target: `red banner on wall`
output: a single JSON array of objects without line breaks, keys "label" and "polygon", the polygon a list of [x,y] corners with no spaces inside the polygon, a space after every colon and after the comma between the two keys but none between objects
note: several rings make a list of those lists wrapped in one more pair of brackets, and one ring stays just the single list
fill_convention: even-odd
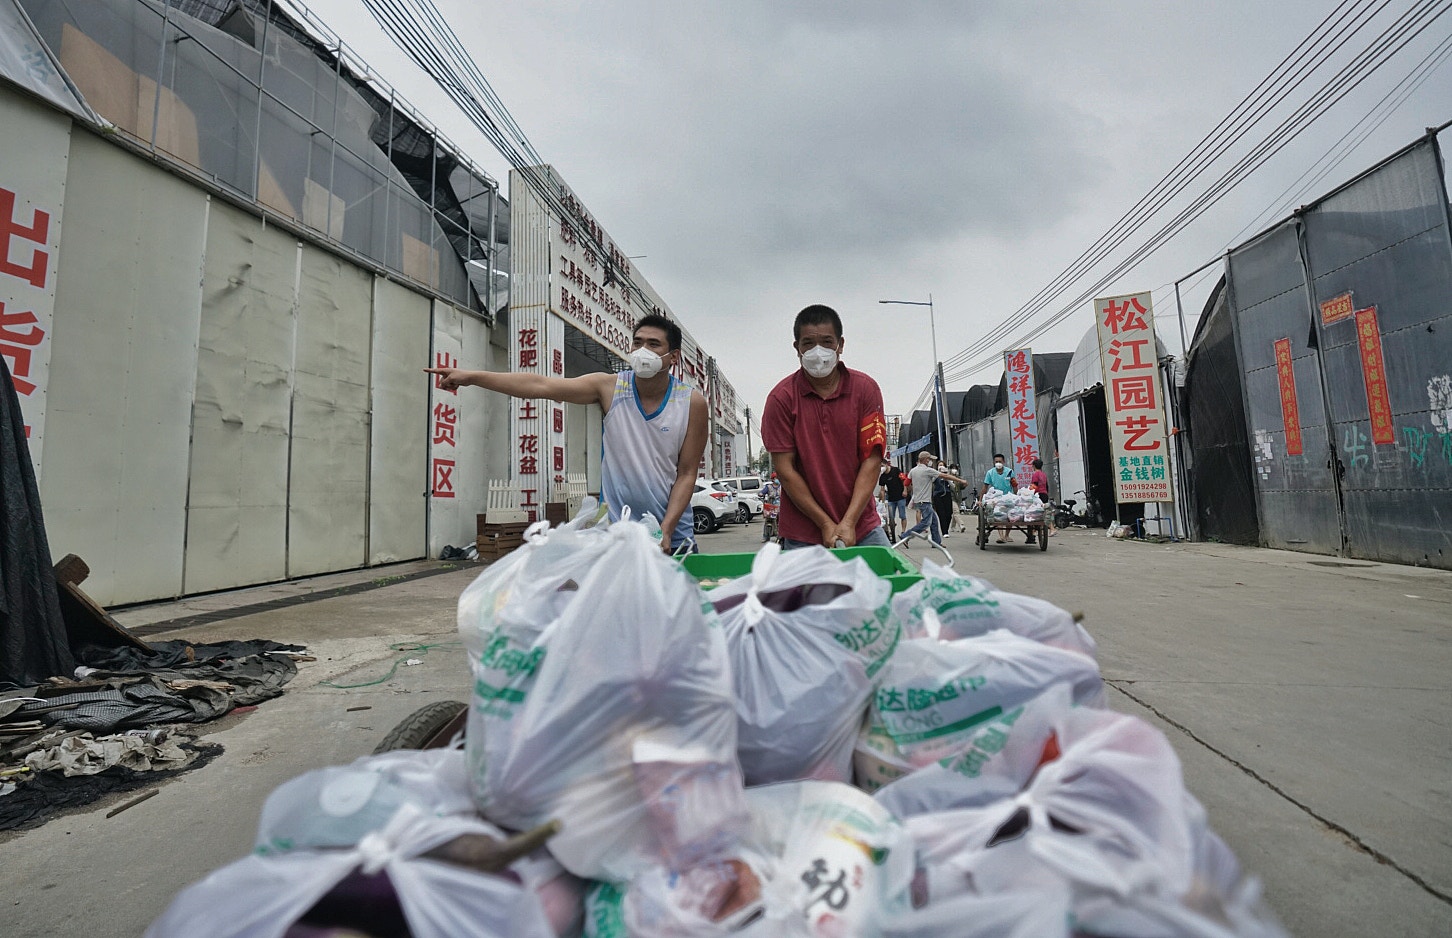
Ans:
[{"label": "red banner on wall", "polygon": [[1274,347],[1286,444],[1287,455],[1301,455],[1303,451],[1291,347],[1289,338],[1283,338],[1275,341]]},{"label": "red banner on wall", "polygon": [[1367,397],[1373,444],[1395,444],[1395,435],[1381,341],[1375,305],[1354,312],[1364,381]]}]

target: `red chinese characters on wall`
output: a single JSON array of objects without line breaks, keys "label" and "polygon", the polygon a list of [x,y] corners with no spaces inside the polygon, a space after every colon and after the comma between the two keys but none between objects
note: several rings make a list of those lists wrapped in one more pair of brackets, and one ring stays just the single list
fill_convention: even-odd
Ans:
[{"label": "red chinese characters on wall", "polygon": [[1376,307],[1372,306],[1354,312],[1365,389],[1367,397],[1373,444],[1390,444],[1396,441],[1394,425]]},{"label": "red chinese characters on wall", "polygon": [[22,396],[29,396],[35,392],[37,386],[28,379],[31,374],[33,353],[46,335],[34,313],[30,311],[8,312],[4,303],[0,301],[0,353],[8,360],[13,383],[18,394]]},{"label": "red chinese characters on wall", "polygon": [[[0,273],[19,278],[37,288],[45,288],[50,254],[45,248],[49,240],[50,213],[37,209],[32,211],[32,216],[28,223],[15,218],[17,194],[10,190],[0,187]],[[12,260],[16,255],[21,255],[24,259]],[[16,240],[23,243],[19,246],[13,244]]]},{"label": "red chinese characters on wall", "polygon": [[1274,349],[1286,447],[1287,455],[1303,455],[1303,446],[1290,338],[1282,338],[1274,341]]},{"label": "red chinese characters on wall", "polygon": [[[456,405],[437,401],[431,411],[431,441],[435,449],[431,459],[431,495],[436,498],[454,498],[457,494],[454,475],[457,462],[452,453],[458,447],[457,430],[460,415]],[[435,367],[446,368],[458,368],[458,358],[447,352],[439,351],[434,356]],[[434,376],[434,386],[437,392],[457,396],[457,389],[446,389],[442,387],[442,376]]]},{"label": "red chinese characters on wall", "polygon": [[[24,208],[17,209],[17,192],[0,187],[0,274],[33,288],[44,290],[49,287],[51,213],[38,208],[30,209],[27,219]],[[37,392],[38,386],[33,379],[41,368],[40,348],[47,336],[47,329],[33,309],[18,308],[12,298],[10,305],[0,300],[0,354],[6,358],[16,392],[22,397],[30,397]],[[28,420],[24,427],[25,436],[30,437],[32,428]]]}]

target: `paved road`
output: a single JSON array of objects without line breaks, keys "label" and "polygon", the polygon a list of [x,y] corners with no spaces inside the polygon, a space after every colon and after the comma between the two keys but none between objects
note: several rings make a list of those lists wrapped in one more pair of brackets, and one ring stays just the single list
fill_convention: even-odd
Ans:
[{"label": "paved road", "polygon": [[[1266,884],[1268,899],[1294,934],[1446,936],[1452,924],[1452,573],[1206,544],[1145,544],[1107,541],[1100,532],[1072,531],[1055,538],[1044,554],[1020,544],[976,550],[965,535],[947,540],[959,569],[1086,614],[1117,709],[1141,715],[1163,729],[1181,756],[1189,788],[1207,805],[1212,824]],[[317,655],[282,698],[207,728],[227,752],[211,765],[161,786],[159,795],[107,821],[104,802],[0,842],[0,892],[9,904],[1,931],[7,936],[138,935],[180,887],[249,850],[259,805],[274,786],[299,772],[363,755],[403,716],[425,703],[467,693],[466,665],[454,641],[454,600],[477,568],[391,583],[390,576],[440,569],[438,563],[416,565],[197,600],[183,606],[123,611],[119,618],[134,626],[208,609],[246,605],[340,582],[383,581],[378,589],[267,610],[151,638],[269,638],[307,643]],[[759,524],[703,537],[707,552],[749,551],[759,545]],[[420,659],[420,665],[389,667],[404,656]],[[323,682],[374,684],[348,690]]]}]

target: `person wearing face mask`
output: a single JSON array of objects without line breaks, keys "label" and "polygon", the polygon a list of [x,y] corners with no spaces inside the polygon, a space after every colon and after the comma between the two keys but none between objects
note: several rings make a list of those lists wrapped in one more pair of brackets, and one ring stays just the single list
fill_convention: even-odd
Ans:
[{"label": "person wearing face mask", "polygon": [[[996,453],[993,457],[995,465],[985,473],[982,494],[986,496],[990,489],[1003,493],[1012,493],[1017,489],[1016,481],[1011,468],[1006,467],[1004,455]],[[1000,529],[996,543],[1007,543],[1004,529]]]},{"label": "person wearing face mask", "polygon": [[936,484],[941,481],[945,483],[962,482],[958,477],[935,467],[936,458],[931,453],[923,452],[918,455],[918,463],[909,473],[912,486],[914,507],[918,514],[918,521],[912,528],[904,532],[897,544],[907,546],[912,536],[926,537],[933,546],[942,549],[943,528],[940,524],[940,516],[934,505],[934,492]]},{"label": "person wearing face mask", "polygon": [[793,348],[801,367],[776,385],[769,395],[762,413],[762,439],[781,482],[783,494],[778,526],[783,546],[788,549],[819,544],[827,547],[863,545],[890,546],[876,511],[870,510],[887,439],[881,389],[869,375],[846,367],[840,360],[844,346],[840,315],[825,305],[811,305],[799,312],[793,325]]},{"label": "person wearing face mask", "polygon": [[631,519],[639,520],[649,513],[662,527],[661,549],[671,553],[687,545],[694,551],[694,535],[689,504],[708,435],[707,406],[702,394],[676,379],[670,371],[679,363],[682,333],[679,326],[659,314],[651,314],[636,322],[629,359],[630,369],[617,374],[599,373],[568,378],[522,373],[503,373],[441,368],[424,369],[440,377],[440,386],[445,390],[471,385],[521,398],[545,398],[566,403],[599,404],[603,413],[601,492],[612,522],[620,520],[628,507]]}]

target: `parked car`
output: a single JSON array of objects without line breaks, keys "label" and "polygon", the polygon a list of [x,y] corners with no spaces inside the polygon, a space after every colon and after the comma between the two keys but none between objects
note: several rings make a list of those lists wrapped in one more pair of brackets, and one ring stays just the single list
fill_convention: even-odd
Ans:
[{"label": "parked car", "polygon": [[716,480],[730,487],[740,494],[758,495],[764,481],[755,474],[730,477],[722,477]]},{"label": "parked car", "polygon": [[736,516],[730,520],[745,524],[762,513],[762,505],[758,494],[760,480],[755,477],[749,478],[758,485],[748,490],[740,487],[741,479],[735,478],[726,478],[703,481],[717,492],[730,492],[735,496],[737,503]]},{"label": "parked car", "polygon": [[723,485],[718,489],[705,480],[697,480],[691,500],[694,530],[697,535],[717,531],[727,521],[735,520],[739,508],[735,493]]}]

